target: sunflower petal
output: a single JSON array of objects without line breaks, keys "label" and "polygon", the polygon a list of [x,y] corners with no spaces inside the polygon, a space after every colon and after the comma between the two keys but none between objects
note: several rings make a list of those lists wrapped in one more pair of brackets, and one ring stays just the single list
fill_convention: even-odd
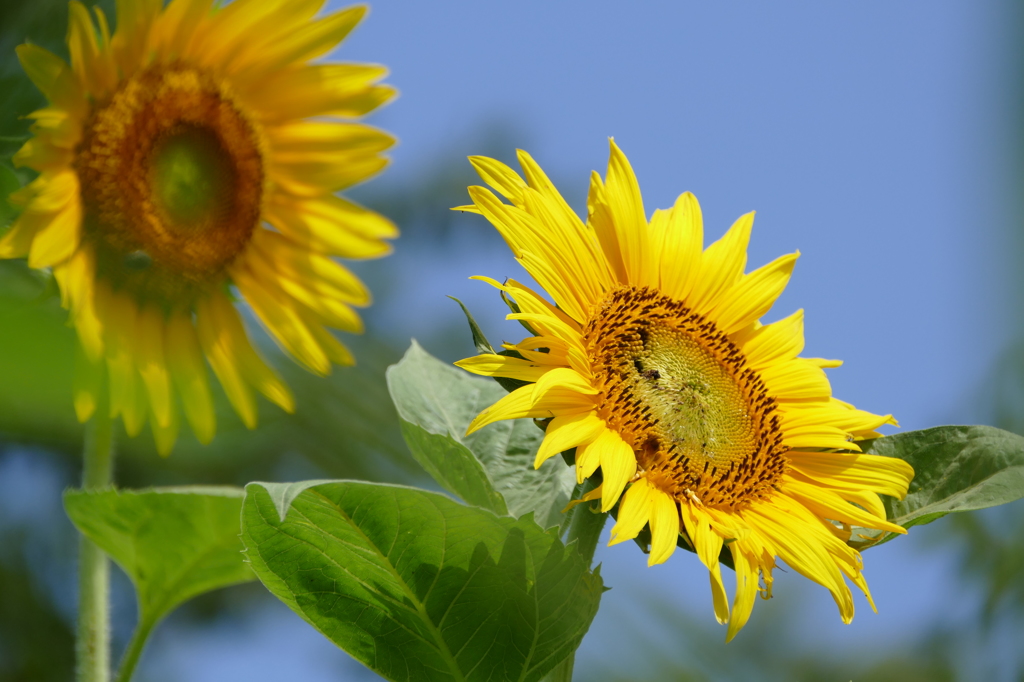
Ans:
[{"label": "sunflower petal", "polygon": [[609,546],[634,539],[651,519],[653,496],[660,494],[653,486],[649,484],[645,477],[641,477],[626,490],[622,497],[616,522],[611,531]]},{"label": "sunflower petal", "polygon": [[551,457],[561,452],[592,442],[606,430],[606,424],[593,412],[586,412],[555,417],[548,425],[544,439],[538,450],[534,465],[538,469],[542,463]]},{"label": "sunflower petal", "polygon": [[172,314],[165,325],[165,344],[168,365],[190,425],[198,440],[204,444],[208,444],[214,436],[216,427],[216,416],[210,390],[206,367],[195,328],[190,315]]}]

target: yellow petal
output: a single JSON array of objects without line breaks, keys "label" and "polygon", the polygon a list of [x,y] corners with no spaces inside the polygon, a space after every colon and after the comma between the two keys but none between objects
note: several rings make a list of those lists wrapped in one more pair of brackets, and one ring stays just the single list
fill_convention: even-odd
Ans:
[{"label": "yellow petal", "polygon": [[150,408],[154,419],[161,429],[170,429],[173,409],[172,401],[171,381],[165,361],[164,352],[164,329],[165,323],[163,311],[152,305],[147,305],[140,309],[137,321],[137,362],[138,370],[148,394]]},{"label": "yellow petal", "polygon": [[812,424],[807,426],[790,428],[783,435],[783,443],[794,450],[809,449],[828,449],[860,451],[860,447],[852,441],[851,437],[843,430],[833,426],[820,424],[816,425]]},{"label": "yellow petal", "polygon": [[600,465],[600,449],[592,447],[594,442],[590,442],[582,445],[577,448],[575,460],[577,483],[583,483],[583,481],[593,475]]},{"label": "yellow petal", "polygon": [[536,382],[549,368],[530,361],[518,358],[489,353],[486,353],[457,361],[455,365],[472,373],[485,376],[499,376],[531,382]]},{"label": "yellow petal", "polygon": [[674,499],[667,494],[659,490],[655,490],[652,496],[650,521],[651,531],[651,552],[648,558],[648,566],[666,562],[675,551],[680,529],[680,521],[679,506]]},{"label": "yellow petal", "polygon": [[158,418],[152,412],[150,415],[150,422],[157,450],[161,457],[165,457],[170,454],[176,441],[180,426],[180,421],[176,410],[171,410],[171,420],[166,424],[161,424]]},{"label": "yellow petal", "polygon": [[351,366],[355,364],[355,358],[347,348],[336,337],[332,332],[324,327],[309,315],[300,310],[299,314],[303,319],[320,346],[332,363],[341,366]]},{"label": "yellow petal", "polygon": [[641,272],[652,267],[651,255],[648,251],[647,236],[647,220],[638,183],[628,160],[615,143],[614,139],[610,139],[610,154],[604,190],[604,197],[612,223],[628,281],[632,283],[639,283],[642,277]]},{"label": "yellow petal", "polygon": [[130,435],[136,435],[144,422],[145,413],[139,414],[136,409],[136,373],[133,359],[137,312],[137,308],[133,300],[123,293],[111,291],[104,281],[97,289],[97,309],[102,318],[106,320],[104,343],[110,380],[110,413],[112,417],[124,414],[125,423]]},{"label": "yellow petal", "polygon": [[391,134],[369,125],[359,123],[307,120],[295,121],[291,120],[279,125],[266,127],[266,134],[275,154],[318,154],[356,149],[380,152],[392,147],[396,140]]},{"label": "yellow petal", "polygon": [[611,531],[610,535],[609,546],[633,539],[638,535],[651,518],[652,498],[659,493],[650,485],[645,477],[641,477],[628,488],[623,495],[619,508],[616,522]]},{"label": "yellow petal", "polygon": [[836,602],[844,622],[850,622],[854,613],[852,596],[833,557],[827,549],[830,543],[842,545],[840,541],[826,531],[822,524],[804,508],[803,513],[809,518],[805,521],[794,517],[795,509],[791,501],[789,508],[781,508],[787,501],[786,496],[776,495],[770,504],[757,505],[756,514],[760,517],[757,522],[759,531],[771,538],[779,557],[796,572],[828,589]]},{"label": "yellow petal", "polygon": [[560,319],[549,315],[525,313],[511,313],[505,317],[510,320],[522,320],[529,323],[532,327],[545,336],[555,336],[575,345],[582,346],[582,338],[579,331],[571,327]]},{"label": "yellow petal", "polygon": [[609,285],[616,283],[629,284],[629,276],[624,260],[622,249],[619,243],[619,234],[615,224],[615,220],[607,201],[606,188],[598,173],[592,172],[588,197],[588,218],[587,223],[597,239],[608,266],[610,278]]},{"label": "yellow petal", "polygon": [[7,231],[0,238],[0,259],[21,258],[28,255],[32,247],[33,241],[40,230],[48,226],[56,218],[55,214],[45,214],[23,211]]},{"label": "yellow petal", "polygon": [[254,67],[269,46],[274,46],[311,20],[323,4],[322,0],[240,0],[218,8],[208,22],[206,32],[209,42],[201,52],[204,63],[215,65],[232,76],[233,81],[242,80],[237,72]]},{"label": "yellow petal", "polygon": [[292,242],[275,233],[265,230],[257,230],[252,237],[252,247],[261,252],[264,258],[263,263],[274,268],[280,273],[324,295],[355,305],[367,305],[370,301],[369,291],[361,281],[346,268],[328,257],[316,252],[301,249]]},{"label": "yellow petal", "polygon": [[707,568],[714,569],[719,563],[719,557],[723,544],[723,538],[712,527],[710,518],[703,509],[692,503],[679,504],[683,524],[698,556]]},{"label": "yellow petal", "polygon": [[82,247],[66,262],[54,267],[54,274],[66,299],[65,306],[70,309],[72,321],[84,350],[91,360],[98,361],[104,353],[105,322],[97,310],[97,288],[95,270],[95,257],[91,247]]},{"label": "yellow petal", "polygon": [[81,206],[77,199],[72,199],[68,204],[37,232],[28,255],[29,266],[33,268],[49,267],[67,260],[78,249],[81,232]]},{"label": "yellow petal", "polygon": [[779,362],[760,371],[760,375],[766,386],[770,395],[780,400],[804,400],[827,401],[831,396],[831,388],[827,377],[822,369],[816,365],[799,358],[785,362]]},{"label": "yellow petal", "polygon": [[544,172],[528,153],[522,150],[517,150],[517,156],[530,187],[536,190],[550,208],[556,221],[563,226],[563,230],[576,238],[572,240],[574,251],[580,254],[580,260],[589,262],[593,269],[584,269],[584,273],[593,279],[583,287],[592,294],[609,289],[612,281],[610,269],[594,234],[574,212]]},{"label": "yellow petal", "polygon": [[535,401],[540,400],[542,396],[553,388],[557,387],[583,395],[597,395],[598,391],[589,380],[571,368],[558,367],[553,369],[549,369],[535,382],[533,396]]},{"label": "yellow petal", "polygon": [[73,158],[72,150],[52,144],[50,136],[43,134],[37,133],[36,137],[27,140],[17,153],[11,158],[15,167],[28,167],[41,172],[52,171],[69,166]]},{"label": "yellow petal", "polygon": [[728,334],[740,329],[760,318],[769,310],[788,284],[799,253],[797,252],[779,258],[769,264],[742,277],[734,287],[723,294],[711,316],[715,319],[718,328]]},{"label": "yellow petal", "polygon": [[99,100],[116,87],[117,76],[112,55],[107,45],[98,43],[96,37],[96,30],[88,11],[78,0],[73,0],[69,4],[68,46],[71,57],[71,65],[86,91]]},{"label": "yellow petal", "polygon": [[747,260],[747,248],[755,214],[752,212],[740,217],[723,237],[708,247],[702,255],[700,273],[687,300],[687,304],[697,312],[704,313],[712,310],[720,296],[740,280]]},{"label": "yellow petal", "polygon": [[150,36],[153,25],[163,6],[162,0],[130,0],[116,3],[116,21],[117,31],[112,40],[112,47],[119,67],[125,76],[130,77],[143,65],[146,50],[150,43]]},{"label": "yellow petal", "polygon": [[231,354],[236,360],[243,379],[270,400],[289,413],[294,411],[294,399],[289,389],[273,370],[256,351],[249,339],[237,309],[223,296],[210,297],[209,305]]},{"label": "yellow petal", "polygon": [[823,484],[839,489],[858,491],[867,490],[903,499],[914,474],[913,469],[909,464],[898,458],[861,454],[791,452],[786,455],[794,468],[808,477]]},{"label": "yellow petal", "polygon": [[232,354],[233,344],[229,334],[220,324],[211,304],[211,299],[220,298],[221,294],[216,294],[209,299],[201,300],[196,304],[196,327],[200,343],[206,356],[225,391],[226,395],[247,428],[254,429],[257,422],[257,406],[252,390],[244,378],[237,358]]},{"label": "yellow petal", "polygon": [[159,51],[164,62],[171,62],[178,58],[182,57],[190,42],[194,40],[197,29],[204,18],[209,15],[213,0],[176,0],[167,5],[161,16],[154,35],[154,45]]},{"label": "yellow petal", "polygon": [[381,256],[390,252],[391,248],[383,239],[397,236],[397,228],[386,218],[344,199],[332,195],[309,198],[297,198],[278,192],[271,196],[267,206],[268,221],[281,231],[283,235],[301,247],[331,255],[353,258],[369,258]]},{"label": "yellow petal", "polygon": [[104,363],[90,360],[80,344],[76,344],[76,356],[73,391],[75,412],[79,422],[84,423],[88,421],[95,412],[98,405],[100,387],[104,379]]},{"label": "yellow petal", "polygon": [[[351,306],[335,298],[331,298],[309,287],[316,282],[310,278],[302,278],[292,279],[286,276],[280,275],[275,278],[273,284],[285,297],[294,300],[297,309],[301,308],[306,311],[305,317],[311,318],[311,326],[320,326],[324,325],[352,333],[363,333],[364,327],[361,319]],[[258,255],[258,251],[252,250],[248,254],[246,263],[251,270],[263,272],[269,274],[272,270]]]},{"label": "yellow petal", "polygon": [[328,375],[331,370],[330,360],[312,332],[300,316],[294,305],[289,303],[280,293],[274,294],[247,271],[241,268],[235,268],[232,272],[232,277],[254,310],[278,343],[288,352],[312,371],[322,376]]},{"label": "yellow petal", "polygon": [[603,477],[602,512],[606,512],[614,506],[626,485],[636,473],[636,460],[632,448],[622,440],[616,432],[605,429],[591,445],[599,457]]},{"label": "yellow petal", "polygon": [[768,325],[756,328],[745,333],[731,335],[732,340],[741,347],[751,367],[757,369],[768,367],[778,362],[795,358],[804,349],[804,311],[800,309],[788,317]]},{"label": "yellow petal", "polygon": [[317,21],[308,23],[272,45],[268,45],[265,51],[259,57],[252,69],[259,71],[268,72],[294,63],[307,61],[324,54],[344,39],[361,20],[367,11],[366,6],[357,5],[328,16]]},{"label": "yellow petal", "polygon": [[596,439],[606,428],[605,423],[593,411],[555,417],[548,425],[544,439],[538,450],[535,460],[534,468],[539,468],[542,463],[552,456],[575,447],[589,443]]},{"label": "yellow petal", "polygon": [[61,59],[43,48],[29,43],[25,43],[14,48],[26,74],[51,103],[71,113],[77,118],[83,118],[86,113],[87,102],[81,87],[70,67]]},{"label": "yellow petal", "polygon": [[670,212],[662,241],[660,260],[660,285],[665,294],[679,300],[686,300],[699,275],[703,244],[703,225],[701,209],[697,200],[692,193],[686,192],[679,196]]},{"label": "yellow petal", "polygon": [[[283,123],[315,116],[334,116],[359,117],[393,97],[395,91],[390,87],[373,85],[388,74],[386,67],[370,64],[330,63],[306,66],[282,70],[254,83],[248,88],[242,85],[243,95],[250,107],[261,113],[267,124]],[[374,147],[364,147],[368,151],[374,151]],[[367,97],[372,92],[375,96]]]},{"label": "yellow petal", "polygon": [[545,418],[594,410],[595,404],[591,397],[561,388],[552,388],[536,401],[534,397],[534,385],[530,384],[519,388],[484,410],[470,423],[466,433],[470,434],[491,423],[502,420],[531,417],[532,418]]},{"label": "yellow petal", "polygon": [[536,292],[513,279],[508,279],[505,285],[499,285],[498,288],[510,294],[515,300],[523,313],[547,315],[556,317],[573,330],[579,331],[581,327],[580,323],[560,309],[552,305]]},{"label": "yellow petal", "polygon": [[342,190],[366,180],[383,170],[388,164],[388,159],[376,153],[358,151],[337,155],[332,161],[298,161],[287,163],[278,163],[271,170],[271,180],[280,190],[298,198],[317,198],[329,193]]},{"label": "yellow petal", "polygon": [[186,417],[199,442],[207,445],[215,435],[216,420],[206,368],[199,342],[190,314],[172,314],[165,325],[167,361],[175,387],[180,395]]},{"label": "yellow petal", "polygon": [[483,181],[495,189],[505,198],[517,205],[522,206],[522,190],[528,185],[514,170],[497,160],[482,156],[470,156],[469,161]]},{"label": "yellow petal", "polygon": [[758,569],[737,545],[737,543],[732,543],[730,547],[735,568],[737,585],[726,637],[726,642],[731,641],[747,622],[752,610],[758,586]]},{"label": "yellow petal", "polygon": [[877,516],[846,501],[838,494],[823,487],[802,481],[789,476],[784,476],[781,489],[821,518],[858,525],[867,528],[875,528],[905,535],[907,531],[902,527]]}]

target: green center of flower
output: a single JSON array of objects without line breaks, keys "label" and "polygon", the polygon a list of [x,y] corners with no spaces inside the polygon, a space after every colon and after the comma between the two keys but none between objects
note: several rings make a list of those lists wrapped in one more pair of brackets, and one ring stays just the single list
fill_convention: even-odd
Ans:
[{"label": "green center of flower", "polygon": [[221,222],[230,208],[235,181],[234,173],[229,157],[215,134],[207,129],[191,126],[182,126],[180,130],[166,136],[156,145],[153,153],[151,174],[152,194],[156,208],[164,214],[170,227],[189,232],[195,232]]},{"label": "green center of flower", "polygon": [[598,415],[633,448],[639,466],[649,482],[681,501],[696,498],[706,505],[733,510],[755,499],[767,498],[787,466],[775,404],[757,373],[749,367],[740,349],[708,319],[679,302],[647,287],[618,287],[597,308],[583,330],[583,339],[600,394]]},{"label": "green center of flower", "polygon": [[258,129],[221,81],[206,72],[181,65],[151,67],[126,80],[107,102],[98,103],[90,114],[74,163],[81,182],[86,237],[96,249],[98,273],[139,300],[154,300],[168,307],[184,307],[207,291],[223,284],[228,266],[243,252],[261,219],[264,187],[264,165]]},{"label": "green center of flower", "polygon": [[727,368],[688,334],[664,325],[652,325],[641,334],[642,343],[631,353],[634,394],[649,407],[662,441],[666,446],[671,445],[680,456],[701,467],[706,462],[714,466],[725,466],[749,456],[756,445],[756,431],[745,396]]}]

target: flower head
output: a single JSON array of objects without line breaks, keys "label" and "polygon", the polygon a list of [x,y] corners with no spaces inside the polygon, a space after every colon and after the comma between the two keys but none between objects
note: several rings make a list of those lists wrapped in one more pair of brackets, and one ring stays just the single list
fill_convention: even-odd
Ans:
[{"label": "flower head", "polygon": [[334,48],[363,18],[365,7],[354,7],[317,19],[322,0],[292,2],[240,0],[219,7],[201,0],[118,0],[115,34],[98,8],[93,17],[79,1],[70,2],[69,63],[30,43],[16,50],[26,73],[47,97],[49,106],[31,114],[33,136],[13,159],[39,172],[37,179],[12,196],[24,209],[0,242],[0,258],[27,257],[30,267],[52,269],[80,341],[82,360],[75,410],[84,422],[96,409],[99,382],[108,382],[111,417],[121,415],[131,436],[149,420],[161,453],[169,452],[178,433],[178,398],[199,441],[208,442],[215,432],[214,415],[206,367],[208,360],[243,422],[252,429],[256,422],[255,389],[289,412],[295,407],[290,391],[253,348],[231,298],[234,290],[247,300],[278,343],[312,371],[327,375],[332,363],[351,364],[352,358],[327,327],[359,333],[362,324],[352,307],[370,303],[366,287],[331,257],[368,258],[386,254],[396,230],[388,220],[334,194],[379,172],[387,163],[380,153],[394,143],[389,134],[352,121],[392,98],[394,89],[377,83],[387,72],[378,65],[309,62]]},{"label": "flower head", "polygon": [[[471,373],[529,381],[484,411],[470,424],[470,432],[500,419],[550,418],[536,464],[573,447],[579,482],[600,472],[602,483],[594,492],[605,512],[619,505],[610,545],[636,538],[646,526],[650,533],[649,565],[666,562],[682,537],[709,569],[715,614],[732,638],[748,619],[757,593],[769,597],[776,558],[830,590],[846,623],[855,611],[845,576],[869,596],[858,551],[847,545],[853,525],[902,533],[904,529],[887,521],[879,493],[903,498],[914,472],[903,460],[862,454],[855,440],[877,436],[875,428],[895,420],[860,410],[833,397],[824,369],[841,365],[839,361],[797,357],[804,347],[802,311],[767,325],[759,322],[785,288],[799,254],[786,255],[750,273],[744,273],[753,214],[743,215],[720,240],[703,250],[703,223],[697,199],[685,192],[671,209],[656,211],[648,222],[637,181],[625,156],[612,142],[607,176],[591,175],[587,222],[580,221],[529,154],[518,153],[526,179],[495,160],[478,157],[470,159],[482,178],[512,204],[504,203],[485,187],[469,188],[474,205],[460,208],[482,214],[500,231],[520,263],[551,297],[555,305],[519,282],[484,279],[513,297],[520,311],[507,316],[525,323],[534,334],[517,344],[505,344],[516,356],[484,354],[456,363]],[[726,546],[736,569],[736,590],[730,610],[718,559]]]}]

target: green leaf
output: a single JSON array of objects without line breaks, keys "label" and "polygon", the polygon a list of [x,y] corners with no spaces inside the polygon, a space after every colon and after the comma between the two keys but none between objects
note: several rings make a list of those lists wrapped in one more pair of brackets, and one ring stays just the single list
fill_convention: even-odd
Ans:
[{"label": "green leaf", "polygon": [[532,463],[544,434],[529,420],[504,421],[487,426],[469,436],[464,435],[469,424],[476,415],[506,394],[495,382],[473,376],[433,357],[414,342],[402,360],[387,371],[388,386],[398,412],[403,434],[415,458],[443,488],[467,502],[501,514],[509,513],[517,517],[532,511],[537,522],[544,528],[563,522],[561,511],[570,499],[575,483],[574,471],[558,458],[549,459],[536,471]]},{"label": "green leaf", "polygon": [[9,195],[20,188],[21,184],[17,176],[12,169],[0,162],[0,230],[6,227],[11,221],[16,213],[16,209],[9,201]]},{"label": "green leaf", "polygon": [[460,307],[465,316],[470,327],[474,345],[478,353],[495,353],[493,348],[478,325],[467,307],[457,298],[450,296],[447,297],[456,302]]},{"label": "green leaf", "polygon": [[[480,354],[489,353],[524,359],[520,352],[506,349],[496,352],[485,336],[466,306],[457,298],[447,296],[459,304],[469,324],[475,348]],[[492,377],[496,382],[509,393],[531,382],[503,377]]]},{"label": "green leaf", "polygon": [[499,517],[484,509],[461,505],[439,494],[398,486],[341,480],[312,486],[296,496],[282,521],[277,503],[285,497],[281,484],[252,483],[247,486],[242,518],[243,539],[251,565],[268,589],[330,640],[385,678],[397,681],[537,680],[576,649],[595,615],[604,588],[599,574],[588,570],[585,559],[572,547],[565,548],[553,532],[544,532],[529,518]]},{"label": "green leaf", "polygon": [[[942,426],[924,430],[906,432],[861,443],[865,453],[904,459],[915,469],[915,476],[910,485],[908,494],[903,501],[883,496],[888,519],[906,528],[930,523],[950,513],[982,509],[1011,502],[1024,497],[1024,437],[989,426]],[[893,539],[896,534],[854,527],[853,537],[863,536],[866,542],[851,542],[861,549]]]},{"label": "green leaf", "polygon": [[133,581],[138,597],[141,624],[151,626],[181,603],[200,594],[219,588],[252,580],[256,577],[243,559],[243,546],[239,538],[239,521],[244,490],[229,487],[191,486],[142,490],[67,491],[63,497],[66,511],[77,528],[115,560]]}]

